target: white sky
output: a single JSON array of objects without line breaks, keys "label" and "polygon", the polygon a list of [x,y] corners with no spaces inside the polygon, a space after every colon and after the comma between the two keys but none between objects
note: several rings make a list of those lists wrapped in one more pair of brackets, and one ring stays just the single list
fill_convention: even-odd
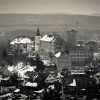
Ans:
[{"label": "white sky", "polygon": [[0,0],[0,13],[64,13],[79,14],[100,14],[100,0]]}]

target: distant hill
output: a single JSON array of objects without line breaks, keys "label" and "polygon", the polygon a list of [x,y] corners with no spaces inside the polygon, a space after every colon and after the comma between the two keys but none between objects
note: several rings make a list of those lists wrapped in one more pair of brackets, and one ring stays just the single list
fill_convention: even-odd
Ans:
[{"label": "distant hill", "polygon": [[[51,32],[55,32],[59,34],[65,39],[66,39],[66,31],[71,29],[75,29],[79,31],[78,35],[78,39],[81,40],[85,40],[87,41],[93,39],[91,40],[95,40],[99,41],[100,35],[100,16],[96,16],[82,15],[73,15],[55,14],[0,14],[0,42],[3,41],[7,41],[5,40],[11,39],[17,36],[22,35],[27,35],[31,36],[35,34],[37,26],[39,25],[40,26],[40,30],[43,34]],[[77,24],[78,22],[78,26]]]}]

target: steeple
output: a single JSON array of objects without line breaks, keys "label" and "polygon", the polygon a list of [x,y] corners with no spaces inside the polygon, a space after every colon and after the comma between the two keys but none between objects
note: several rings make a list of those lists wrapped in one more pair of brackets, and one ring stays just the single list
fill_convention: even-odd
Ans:
[{"label": "steeple", "polygon": [[38,26],[36,36],[41,36],[40,33],[39,28],[39,24]]}]

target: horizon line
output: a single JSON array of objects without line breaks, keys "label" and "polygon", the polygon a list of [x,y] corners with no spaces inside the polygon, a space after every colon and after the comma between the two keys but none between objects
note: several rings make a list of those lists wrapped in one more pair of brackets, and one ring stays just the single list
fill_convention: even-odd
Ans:
[{"label": "horizon line", "polygon": [[14,12],[10,13],[4,12],[0,12],[0,14],[28,14],[41,15],[46,15],[46,14],[50,15],[54,14],[53,15],[59,14],[57,15],[76,15],[89,16],[100,16],[100,14],[85,14],[73,13],[62,13],[64,12],[56,13],[16,13]]}]

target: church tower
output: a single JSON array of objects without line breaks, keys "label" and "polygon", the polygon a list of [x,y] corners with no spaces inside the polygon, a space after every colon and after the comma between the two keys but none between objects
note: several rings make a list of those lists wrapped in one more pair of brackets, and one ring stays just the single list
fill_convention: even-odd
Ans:
[{"label": "church tower", "polygon": [[37,31],[35,37],[35,52],[38,52],[39,50],[40,41],[41,37],[39,27],[38,25]]}]

